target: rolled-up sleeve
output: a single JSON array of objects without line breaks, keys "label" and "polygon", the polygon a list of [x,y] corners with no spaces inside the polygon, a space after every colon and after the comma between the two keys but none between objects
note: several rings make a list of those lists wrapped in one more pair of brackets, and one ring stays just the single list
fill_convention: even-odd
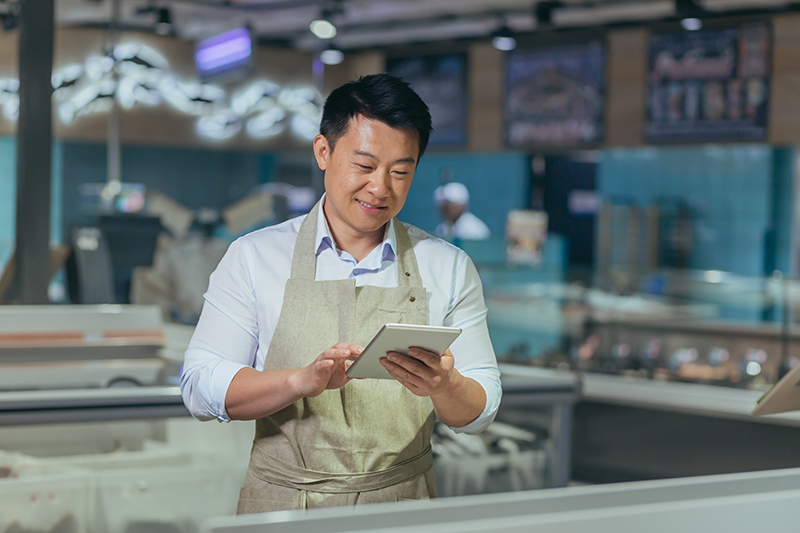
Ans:
[{"label": "rolled-up sleeve", "polygon": [[224,406],[228,388],[235,374],[245,367],[254,367],[258,345],[258,329],[252,257],[247,242],[240,239],[232,244],[210,278],[201,315],[185,355],[180,385],[185,406],[197,420],[209,420],[230,421]]},{"label": "rolled-up sleeve", "polygon": [[480,277],[473,263],[465,253],[461,252],[456,262],[452,289],[451,308],[445,318],[445,325],[459,327],[463,330],[451,347],[455,360],[455,368],[464,376],[473,379],[482,386],[486,394],[486,402],[483,412],[474,420],[465,426],[450,428],[455,431],[474,434],[483,430],[494,420],[502,398],[502,387],[498,368],[486,321],[487,310],[485,305]]}]

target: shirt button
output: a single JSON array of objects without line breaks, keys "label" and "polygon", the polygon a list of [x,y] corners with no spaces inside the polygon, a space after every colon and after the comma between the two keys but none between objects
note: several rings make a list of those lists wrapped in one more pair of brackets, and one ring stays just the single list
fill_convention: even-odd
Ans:
[{"label": "shirt button", "polygon": [[415,302],[415,296],[410,296],[409,300],[411,301],[409,302]]}]

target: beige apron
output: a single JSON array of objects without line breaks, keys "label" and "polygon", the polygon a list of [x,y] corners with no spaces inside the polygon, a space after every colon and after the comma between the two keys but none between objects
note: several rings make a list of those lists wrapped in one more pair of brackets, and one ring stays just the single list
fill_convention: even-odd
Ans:
[{"label": "beige apron", "polygon": [[[359,504],[436,497],[430,440],[434,420],[433,407],[429,397],[417,397],[396,381],[367,379],[352,381],[339,390],[327,390],[315,398],[305,398],[268,417],[256,421],[256,435],[246,482],[240,493],[238,514],[283,510]],[[322,206],[318,203],[301,225],[294,251],[290,278],[287,282],[282,309],[266,358],[264,371],[305,367],[338,341],[366,345],[385,322],[427,324],[426,293],[421,281],[414,253],[405,227],[396,219],[398,288],[355,286],[355,280],[315,281],[316,255],[314,250],[317,222]]]}]

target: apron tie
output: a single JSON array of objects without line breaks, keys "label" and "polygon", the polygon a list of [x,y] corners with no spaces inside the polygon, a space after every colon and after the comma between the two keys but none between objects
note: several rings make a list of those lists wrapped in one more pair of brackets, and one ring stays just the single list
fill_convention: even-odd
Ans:
[{"label": "apron tie", "polygon": [[383,489],[413,478],[423,473],[433,466],[432,451],[430,445],[420,454],[386,469],[371,472],[355,473],[336,473],[322,472],[303,468],[280,460],[269,455],[257,445],[252,451],[251,462],[257,468],[251,468],[250,472],[260,480],[276,485],[299,490],[323,493],[359,493]]}]

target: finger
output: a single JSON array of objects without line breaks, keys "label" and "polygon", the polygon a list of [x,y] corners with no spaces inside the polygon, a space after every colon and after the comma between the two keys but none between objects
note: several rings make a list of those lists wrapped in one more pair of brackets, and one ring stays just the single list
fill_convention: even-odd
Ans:
[{"label": "finger", "polygon": [[420,361],[431,368],[435,368],[439,366],[440,360],[440,356],[434,352],[429,351],[421,348],[415,347],[409,348],[409,355],[414,358]]},{"label": "finger", "polygon": [[395,352],[391,352],[387,354],[387,358],[392,362],[396,364],[412,374],[413,374],[427,380],[431,379],[436,374],[433,370],[422,362],[414,358],[405,356]]},{"label": "finger", "polygon": [[350,349],[346,348],[333,347],[326,350],[320,355],[319,359],[346,359],[351,357],[352,353]]},{"label": "finger", "polygon": [[[425,381],[421,376],[412,372],[408,369],[392,361],[388,358],[382,358],[381,363],[393,377],[405,385],[410,385],[419,388],[424,387]],[[419,367],[423,366],[418,363],[415,364]]]},{"label": "finger", "polygon": [[351,353],[356,355],[357,356],[364,352],[364,347],[360,345],[356,344],[348,344],[347,347],[351,352]]},{"label": "finger", "polygon": [[426,396],[429,389],[424,382],[416,376],[412,375],[397,365],[395,365],[384,358],[382,362],[392,376],[403,386],[409,390],[414,394],[420,396]]},{"label": "finger", "polygon": [[333,346],[333,348],[340,349],[346,349],[351,351],[354,353],[359,353],[363,352],[364,348],[362,345],[351,343],[339,342]]},{"label": "finger", "polygon": [[333,359],[323,359],[318,361],[314,365],[314,369],[319,373],[323,373],[327,372],[334,366],[335,362]]},{"label": "finger", "polygon": [[364,347],[360,345],[340,342],[335,345],[328,350],[335,350],[341,353],[347,352],[346,357],[354,360],[364,351]]}]

